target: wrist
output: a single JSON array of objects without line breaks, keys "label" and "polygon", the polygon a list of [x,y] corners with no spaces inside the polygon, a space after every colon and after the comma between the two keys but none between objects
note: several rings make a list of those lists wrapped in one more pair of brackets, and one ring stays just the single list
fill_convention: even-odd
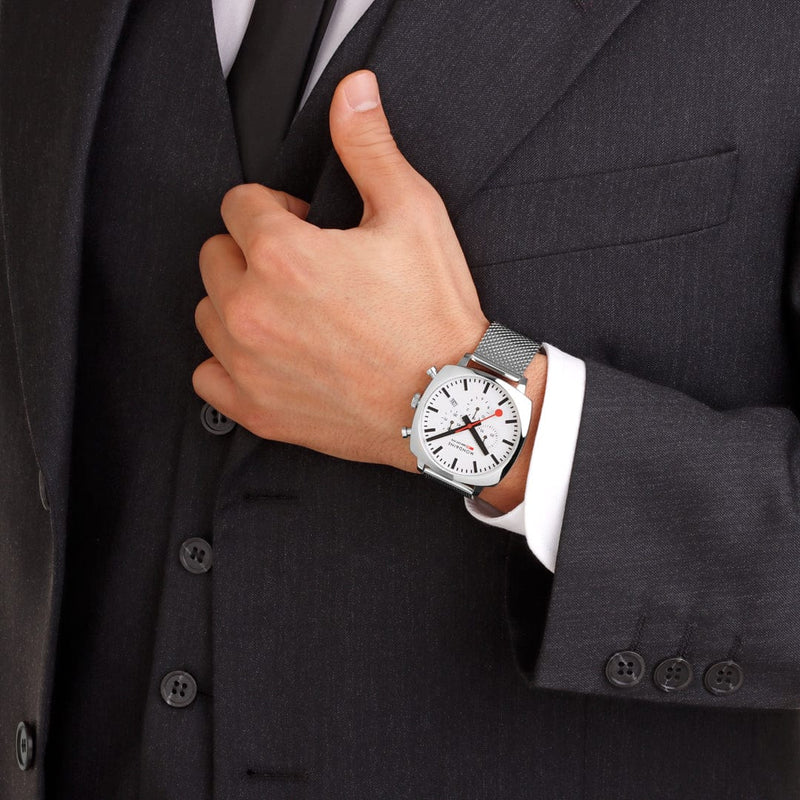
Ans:
[{"label": "wrist", "polygon": [[484,488],[479,497],[502,513],[506,513],[518,505],[524,500],[526,483],[533,447],[543,403],[547,374],[547,357],[541,350],[531,362],[525,372],[527,383],[525,393],[532,403],[532,413],[530,427],[525,443],[517,458],[509,471],[497,485]]}]

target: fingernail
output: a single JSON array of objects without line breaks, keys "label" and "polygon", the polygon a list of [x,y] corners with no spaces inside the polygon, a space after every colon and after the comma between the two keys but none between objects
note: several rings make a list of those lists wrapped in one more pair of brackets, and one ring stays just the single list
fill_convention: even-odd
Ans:
[{"label": "fingernail", "polygon": [[344,93],[348,104],[353,111],[360,112],[372,110],[380,104],[379,92],[376,78],[373,72],[362,71],[349,78],[344,85]]}]

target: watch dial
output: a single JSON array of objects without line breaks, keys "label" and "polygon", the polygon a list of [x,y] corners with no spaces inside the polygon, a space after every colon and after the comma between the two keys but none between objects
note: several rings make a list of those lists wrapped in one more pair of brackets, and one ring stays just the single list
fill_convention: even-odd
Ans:
[{"label": "watch dial", "polygon": [[512,399],[502,386],[494,381],[476,375],[455,378],[441,385],[429,398],[423,410],[421,435],[430,456],[434,462],[448,472],[467,477],[484,474],[505,464],[515,452],[521,436],[519,416]]}]

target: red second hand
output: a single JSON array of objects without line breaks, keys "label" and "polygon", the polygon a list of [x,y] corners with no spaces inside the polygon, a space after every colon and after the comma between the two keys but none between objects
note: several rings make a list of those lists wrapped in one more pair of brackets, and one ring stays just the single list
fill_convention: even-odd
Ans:
[{"label": "red second hand", "polygon": [[473,422],[460,428],[455,429],[453,433],[464,431],[472,428],[480,424],[484,421],[492,417],[499,417],[503,415],[503,410],[499,408],[491,414],[479,420]]}]

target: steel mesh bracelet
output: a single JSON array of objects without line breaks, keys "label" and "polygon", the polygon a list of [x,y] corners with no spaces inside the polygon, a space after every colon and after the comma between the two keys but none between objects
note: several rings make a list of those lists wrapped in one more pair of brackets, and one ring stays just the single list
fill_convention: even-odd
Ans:
[{"label": "steel mesh bracelet", "polygon": [[496,322],[492,322],[474,351],[473,356],[489,367],[513,377],[518,381],[522,379],[529,364],[540,350],[542,345]]}]

